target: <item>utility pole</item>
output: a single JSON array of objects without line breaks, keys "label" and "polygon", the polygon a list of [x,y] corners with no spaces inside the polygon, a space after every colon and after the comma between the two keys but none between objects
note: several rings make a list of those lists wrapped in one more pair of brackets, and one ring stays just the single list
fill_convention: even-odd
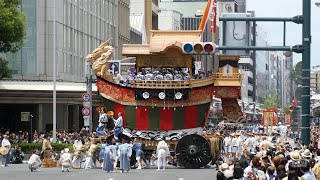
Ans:
[{"label": "utility pole", "polygon": [[310,55],[311,33],[310,31],[311,27],[311,0],[303,0],[303,35],[302,39],[303,45],[302,68],[302,119],[301,134],[301,138],[302,142],[306,144],[308,146],[310,142],[310,88]]},{"label": "utility pole", "polygon": [[56,143],[56,125],[57,127],[56,118],[56,24],[55,20],[56,16],[55,10],[56,12],[56,0],[53,0],[53,8],[52,6],[53,12],[53,47],[53,134],[52,132],[53,143]]}]

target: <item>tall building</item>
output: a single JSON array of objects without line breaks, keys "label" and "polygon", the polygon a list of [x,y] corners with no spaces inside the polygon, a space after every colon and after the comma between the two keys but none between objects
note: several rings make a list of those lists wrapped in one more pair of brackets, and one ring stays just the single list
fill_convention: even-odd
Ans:
[{"label": "tall building", "polygon": [[159,0],[130,0],[130,25],[141,32],[142,32],[143,36],[143,43],[149,43],[150,39],[150,30],[158,30],[158,15],[159,11],[158,7],[159,3]]},{"label": "tall building", "polygon": [[169,10],[161,9],[159,13],[159,30],[181,30],[182,20],[182,15],[180,12],[173,10]]},{"label": "tall building", "polygon": [[285,57],[285,59],[283,63],[282,75],[283,79],[282,77],[283,97],[282,95],[283,106],[291,106],[292,102],[292,99],[294,95],[294,83],[290,76],[291,76],[291,72],[293,71],[293,54],[289,57]]},{"label": "tall building", "polygon": [[[256,68],[255,66],[256,74],[256,101],[260,103],[264,101],[262,100],[267,97],[269,93],[269,72],[268,74],[269,68],[269,52],[267,51],[256,51]],[[256,46],[269,46],[267,40],[267,33],[262,30],[260,26],[257,25],[256,30]]]},{"label": "tall building", "polygon": [[269,66],[270,82],[270,91],[273,91],[278,98],[279,96],[278,102],[278,106],[281,107],[283,106],[283,98],[282,100],[283,94],[283,82],[282,84],[283,76],[283,72],[282,74],[283,68],[284,56],[282,52],[278,52],[272,51],[274,52],[270,52]]},{"label": "tall building", "polygon": [[[86,91],[85,66],[85,56],[90,53],[103,42],[109,38],[113,38],[110,43],[115,49],[115,53],[113,59],[117,59],[121,58],[121,49],[122,43],[129,43],[130,38],[129,15],[129,0],[121,0],[117,1],[111,0],[43,0],[40,1],[30,0],[28,1],[22,1],[21,10],[26,13],[27,19],[27,24],[25,42],[21,50],[13,54],[7,54],[6,58],[9,62],[10,66],[14,71],[14,77],[10,80],[5,80],[1,82],[0,90],[1,94],[0,105],[0,111],[2,115],[0,127],[8,128],[13,131],[30,129],[30,122],[21,122],[21,112],[30,112],[33,116],[33,130],[42,131],[47,131],[52,130],[52,121],[53,59],[56,58],[57,76],[57,130],[77,130],[83,125],[83,121],[81,113],[82,105],[81,95]],[[96,105],[100,105],[95,93],[93,98]],[[93,91],[97,92],[95,85]]]}]

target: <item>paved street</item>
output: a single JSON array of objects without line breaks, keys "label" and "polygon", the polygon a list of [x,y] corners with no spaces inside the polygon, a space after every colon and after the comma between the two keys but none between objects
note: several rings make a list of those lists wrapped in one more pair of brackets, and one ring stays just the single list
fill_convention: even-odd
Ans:
[{"label": "paved street", "polygon": [[158,172],[154,169],[133,170],[129,173],[106,173],[100,169],[80,170],[72,170],[69,172],[61,172],[59,168],[41,168],[41,172],[35,172],[31,173],[28,168],[26,164],[21,164],[19,165],[11,165],[7,168],[3,167],[0,167],[0,175],[1,179],[10,180],[71,180],[75,179],[80,180],[151,180],[204,180],[209,179],[213,180],[216,179],[216,172],[213,168],[209,169],[198,169],[194,170],[188,169],[168,169],[164,172]]}]

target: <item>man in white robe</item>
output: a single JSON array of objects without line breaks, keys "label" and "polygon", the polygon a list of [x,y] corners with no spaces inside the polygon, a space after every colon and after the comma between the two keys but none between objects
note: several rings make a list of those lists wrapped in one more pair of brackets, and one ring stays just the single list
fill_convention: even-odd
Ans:
[{"label": "man in white robe", "polygon": [[[157,146],[157,153],[158,163],[158,167],[157,171],[164,171],[165,171],[166,161],[166,157],[170,155],[169,149],[167,143],[163,140],[159,142]],[[161,170],[161,167],[163,169]]]},{"label": "man in white robe", "polygon": [[64,172],[64,168],[69,172],[70,170],[68,169],[72,167],[72,157],[70,153],[69,154],[69,150],[70,149],[66,148],[64,149],[64,153],[61,155],[60,160],[59,160],[62,166],[62,167],[61,171]]}]

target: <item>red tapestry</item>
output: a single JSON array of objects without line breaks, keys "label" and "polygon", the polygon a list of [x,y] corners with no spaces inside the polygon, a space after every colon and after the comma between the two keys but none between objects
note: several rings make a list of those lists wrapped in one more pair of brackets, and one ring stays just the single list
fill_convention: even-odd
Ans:
[{"label": "red tapestry", "polygon": [[144,106],[139,106],[141,107],[137,107],[136,112],[136,128],[139,130],[149,130],[148,125],[148,107]]},{"label": "red tapestry", "polygon": [[197,126],[197,106],[189,106],[185,107],[185,128],[193,128]]},{"label": "red tapestry", "polygon": [[127,88],[116,85],[113,84],[106,81],[102,80],[98,78],[97,81],[98,91],[118,101],[131,102],[135,102],[135,90],[131,88]]},{"label": "red tapestry", "polygon": [[164,108],[166,109],[161,108],[160,111],[160,129],[163,130],[172,130],[173,128],[173,110],[175,109],[171,108]]},{"label": "red tapestry", "polygon": [[239,98],[240,96],[240,91],[239,87],[235,86],[236,87],[221,87],[217,86],[216,88],[215,86],[215,96],[218,98]]}]

